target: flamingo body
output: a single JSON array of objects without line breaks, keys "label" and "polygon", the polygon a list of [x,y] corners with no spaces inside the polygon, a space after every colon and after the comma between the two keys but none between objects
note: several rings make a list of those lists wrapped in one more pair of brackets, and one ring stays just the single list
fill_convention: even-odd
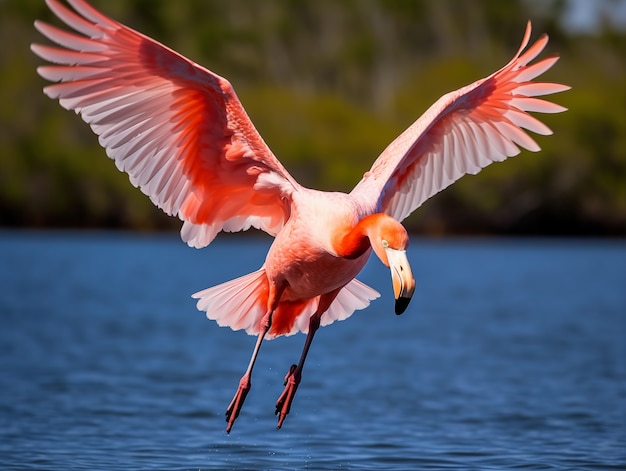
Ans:
[{"label": "flamingo body", "polygon": [[258,335],[248,368],[226,413],[227,431],[231,430],[251,386],[252,371],[263,340],[304,331],[307,335],[300,362],[290,368],[285,380],[286,387],[276,403],[279,429],[289,412],[315,332],[321,326],[349,317],[354,311],[367,307],[380,294],[355,279],[373,251],[390,270],[398,315],[405,310],[416,286],[406,255],[409,237],[400,222],[429,198],[464,175],[478,173],[483,167],[519,153],[521,147],[536,152],[540,147],[524,130],[546,135],[552,131],[527,112],[557,113],[566,108],[536,97],[568,90],[566,85],[531,81],[554,65],[558,57],[548,57],[530,64],[547,45],[547,36],[542,36],[526,50],[532,32],[529,21],[519,50],[508,64],[488,77],[443,96],[385,149],[351,193],[330,193],[304,188],[293,179],[259,135],[228,81],[157,42],[105,16],[83,0],[67,0],[72,10],[57,0],[46,0],[47,5],[73,32],[37,21],[35,27],[58,46],[32,44],[32,51],[51,64],[38,67],[39,75],[54,83],[44,88],[46,94],[80,115],[90,125],[110,158],[160,209],[183,220],[181,238],[192,247],[206,247],[220,231],[233,232],[255,227],[276,237],[261,268],[255,272],[194,294],[199,308],[220,325]]},{"label": "flamingo body", "polygon": [[[233,290],[224,290],[221,285],[197,293],[193,296],[199,299],[198,308],[207,312],[209,318],[217,320],[219,324],[236,329],[244,329],[251,334],[259,334],[262,329],[261,322],[267,306],[268,283],[286,287],[273,318],[273,324],[266,338],[308,331],[308,322],[319,301],[319,296],[348,285],[335,304],[322,315],[321,326],[327,325],[336,320],[344,320],[356,310],[368,307],[370,301],[379,297],[379,293],[354,279],[368,260],[371,249],[369,243],[353,249],[359,252],[350,257],[340,256],[339,252],[347,248],[342,245],[343,237],[361,221],[375,210],[361,205],[351,196],[343,193],[332,193],[302,188],[294,197],[293,211],[289,220],[277,235],[268,252],[263,269],[264,276],[257,278],[257,297],[234,292],[237,286],[244,286],[244,281],[234,283]],[[249,305],[241,305],[241,298],[255,300]],[[232,291],[233,297],[226,300]]]}]

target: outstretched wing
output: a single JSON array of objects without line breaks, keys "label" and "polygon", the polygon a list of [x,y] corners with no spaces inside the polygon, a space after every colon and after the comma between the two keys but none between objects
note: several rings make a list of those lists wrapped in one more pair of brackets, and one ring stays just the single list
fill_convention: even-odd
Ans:
[{"label": "outstretched wing", "polygon": [[388,146],[352,192],[354,196],[376,200],[379,209],[401,221],[433,195],[447,187],[465,174],[475,174],[489,164],[519,154],[519,146],[535,152],[541,149],[523,129],[546,135],[552,130],[526,112],[555,113],[565,111],[564,107],[534,97],[568,90],[570,87],[560,84],[532,82],[534,78],[545,72],[559,59],[556,55],[528,65],[546,46],[549,38],[544,34],[522,55],[530,37],[531,25],[529,21],[520,49],[509,63],[491,76],[443,96],[414,123]]},{"label": "outstretched wing", "polygon": [[99,137],[99,141],[119,169],[128,173],[132,184],[138,187],[162,210],[183,220],[182,239],[195,248],[208,245],[220,230],[233,231],[245,230],[253,226],[275,235],[290,216],[290,196],[299,186],[275,157],[257,132],[228,81],[194,63],[155,41],[103,15],[83,0],[67,0],[75,12],[55,0],[45,0],[48,6],[74,33],[37,21],[34,26],[45,36],[61,47],[32,44],[33,53],[54,64],[39,67],[38,72],[43,78],[57,83],[44,88],[45,93],[67,109],[76,110]]}]

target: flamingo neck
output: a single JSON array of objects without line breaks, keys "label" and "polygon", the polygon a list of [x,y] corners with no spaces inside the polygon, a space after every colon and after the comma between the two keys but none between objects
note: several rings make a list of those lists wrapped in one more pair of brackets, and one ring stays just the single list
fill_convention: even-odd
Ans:
[{"label": "flamingo neck", "polygon": [[375,214],[366,217],[361,220],[339,240],[336,249],[339,256],[350,259],[354,259],[359,257],[372,247],[370,237],[371,229],[376,226],[379,214]]}]

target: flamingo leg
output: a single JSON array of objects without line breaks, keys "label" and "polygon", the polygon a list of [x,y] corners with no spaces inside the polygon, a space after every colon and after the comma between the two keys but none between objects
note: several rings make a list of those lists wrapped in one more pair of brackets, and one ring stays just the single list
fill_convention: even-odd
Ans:
[{"label": "flamingo leg", "polygon": [[271,325],[271,315],[263,331],[258,335],[256,344],[251,357],[248,367],[246,371],[240,380],[238,388],[231,402],[226,411],[226,417],[227,425],[226,432],[230,433],[233,425],[239,414],[248,393],[251,387],[251,379],[252,371],[262,343]]},{"label": "flamingo leg", "polygon": [[321,316],[328,308],[339,292],[340,288],[330,293],[321,297],[319,305],[316,311],[311,317],[309,321],[309,328],[305,342],[298,365],[291,365],[284,381],[285,388],[276,403],[275,415],[279,415],[277,429],[281,428],[284,421],[289,412],[298,387],[301,381],[304,364],[314,336],[320,325]]},{"label": "flamingo leg", "polygon": [[253,369],[263,341],[272,324],[272,316],[278,304],[278,301],[284,288],[277,291],[270,284],[269,308],[267,313],[264,317],[262,323],[262,329],[258,336],[251,358],[245,373],[241,378],[239,382],[238,388],[232,400],[227,409],[225,414],[227,423],[226,432],[229,434],[235,421],[239,415],[244,402],[251,387],[251,378]]}]

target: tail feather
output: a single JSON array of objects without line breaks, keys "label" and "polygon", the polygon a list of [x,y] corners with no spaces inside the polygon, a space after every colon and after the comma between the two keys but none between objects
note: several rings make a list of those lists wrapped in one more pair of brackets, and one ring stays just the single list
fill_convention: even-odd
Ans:
[{"label": "tail feather", "polygon": [[235,330],[243,329],[250,335],[258,334],[260,330],[260,324],[267,308],[268,282],[264,267],[254,272],[244,276],[198,292],[191,296],[198,300],[197,305],[198,310],[206,312],[207,318],[214,320],[221,326],[227,326]]},{"label": "tail feather", "polygon": [[[267,306],[269,287],[265,269],[262,268],[252,273],[193,294],[193,298],[198,299],[197,308],[205,312],[208,318],[215,321],[221,326],[227,326],[234,330],[244,330],[251,335],[257,335],[261,330],[261,321],[266,312]],[[269,339],[284,335],[292,335],[298,332],[308,333],[309,319],[314,313],[319,303],[319,296],[306,300],[280,303],[275,313],[276,320],[265,338]],[[380,296],[378,292],[354,278],[339,293],[327,311],[322,316],[320,325],[325,326],[333,322],[347,319],[354,311],[366,308],[370,302]]]},{"label": "tail feather", "polygon": [[[356,310],[360,310],[369,306],[371,301],[380,297],[380,294],[375,290],[354,278],[345,286],[341,290],[326,312],[321,317],[320,325],[325,326],[337,321],[341,321],[346,319],[352,315]],[[308,333],[309,323],[309,319],[315,312],[318,306],[320,297],[318,296],[309,300],[304,304],[299,312],[294,314],[297,316],[288,329],[276,333],[275,336],[282,335],[292,335],[299,332]],[[270,334],[274,333],[270,330]]]},{"label": "tail feather", "polygon": [[328,325],[335,321],[341,321],[350,317],[355,310],[362,310],[369,306],[371,301],[380,297],[380,293],[356,279],[354,279],[342,289],[329,308],[322,316],[321,321],[322,326]]}]

